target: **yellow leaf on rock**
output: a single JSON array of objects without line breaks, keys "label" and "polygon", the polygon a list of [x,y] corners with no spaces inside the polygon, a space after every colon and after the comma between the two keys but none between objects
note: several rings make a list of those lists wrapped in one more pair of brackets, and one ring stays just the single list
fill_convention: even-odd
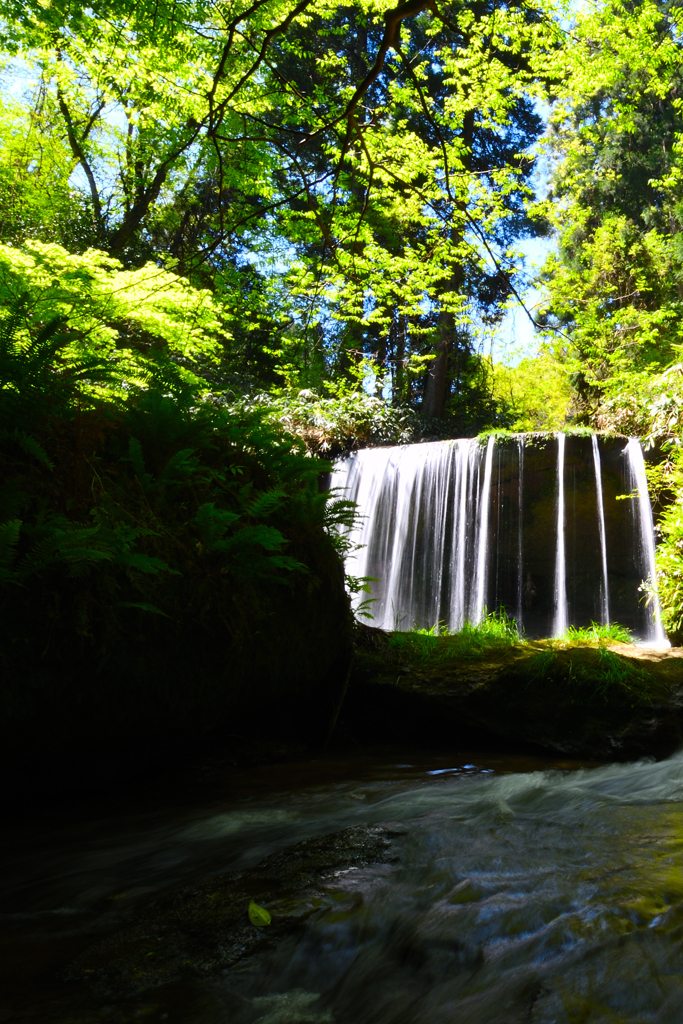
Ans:
[{"label": "yellow leaf on rock", "polygon": [[268,911],[252,901],[248,907],[248,911],[250,922],[256,926],[265,926],[271,924],[271,916]]}]

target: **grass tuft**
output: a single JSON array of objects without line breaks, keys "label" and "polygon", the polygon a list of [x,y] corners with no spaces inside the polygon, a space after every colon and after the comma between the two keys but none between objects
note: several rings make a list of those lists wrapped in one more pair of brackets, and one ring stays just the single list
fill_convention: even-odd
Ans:
[{"label": "grass tuft", "polygon": [[543,651],[532,657],[525,667],[530,683],[564,680],[574,693],[573,700],[586,708],[605,703],[634,707],[640,704],[654,704],[666,700],[669,692],[666,684],[647,671],[634,665],[627,659],[600,645],[594,657],[588,660],[570,660],[556,649]]},{"label": "grass tuft", "polygon": [[596,645],[602,647],[615,642],[629,644],[633,644],[633,636],[627,628],[617,623],[612,623],[607,626],[592,622],[590,627],[579,628],[570,626],[561,637],[557,638],[557,642],[563,646],[575,646]]},{"label": "grass tuft", "polygon": [[514,621],[502,610],[487,614],[478,625],[466,622],[461,630],[453,632],[442,626],[435,625],[428,629],[416,629],[412,631],[393,633],[389,640],[390,647],[403,659],[419,664],[440,663],[452,660],[472,660],[492,651],[499,651],[524,642]]}]

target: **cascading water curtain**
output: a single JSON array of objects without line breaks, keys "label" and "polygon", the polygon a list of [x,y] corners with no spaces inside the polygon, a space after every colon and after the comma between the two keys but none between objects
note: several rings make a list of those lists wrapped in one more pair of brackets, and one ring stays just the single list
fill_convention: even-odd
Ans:
[{"label": "cascading water curtain", "polygon": [[490,491],[494,442],[491,438],[485,452],[476,439],[417,444],[398,448],[365,449],[336,464],[330,486],[359,505],[360,518],[348,537],[351,546],[346,565],[348,575],[376,579],[371,585],[373,624],[385,629],[410,629],[416,625],[429,628],[444,621],[451,629],[461,628],[466,619],[479,622],[485,605]]},{"label": "cascading water curtain", "polygon": [[[505,608],[531,636],[561,635],[569,625],[589,625],[594,618],[608,625],[612,614],[647,644],[665,644],[656,597],[645,610],[639,588],[646,577],[654,578],[654,533],[641,448],[636,439],[626,443],[558,435],[555,446],[548,438],[518,435],[498,443],[491,436],[484,447],[476,438],[362,450],[337,463],[330,486],[359,506],[359,518],[348,536],[351,549],[345,565],[350,576],[370,578],[373,624],[389,630],[446,625],[455,631],[467,621],[478,623],[487,609]],[[625,486],[637,495],[632,502],[617,501]],[[613,583],[614,612],[610,604],[610,579]]]},{"label": "cascading water curtain", "polygon": [[524,451],[525,439],[521,435],[517,440],[518,462],[517,489],[518,513],[517,538],[517,599],[516,620],[518,628],[521,632],[523,625],[523,597],[524,587],[523,532],[524,510],[523,492],[524,486]]},{"label": "cascading water curtain", "polygon": [[565,435],[560,432],[557,436],[558,449],[557,466],[557,505],[555,578],[554,595],[555,607],[553,633],[555,637],[560,636],[565,632],[569,624],[566,589],[566,545],[564,479],[565,449]]},{"label": "cascading water curtain", "polygon": [[654,530],[652,508],[649,496],[642,448],[638,439],[632,438],[627,441],[625,452],[627,460],[630,490],[636,497],[632,502],[633,515],[638,539],[638,554],[644,578],[648,578],[654,588],[646,605],[647,631],[644,642],[665,647],[668,643],[661,621],[660,607],[656,587],[656,572]]},{"label": "cascading water curtain", "polygon": [[602,482],[602,472],[598,441],[597,435],[593,434],[591,439],[595,477],[601,557],[602,575],[601,609],[603,625],[609,625],[610,620],[609,605],[609,586],[607,560],[606,532]]}]

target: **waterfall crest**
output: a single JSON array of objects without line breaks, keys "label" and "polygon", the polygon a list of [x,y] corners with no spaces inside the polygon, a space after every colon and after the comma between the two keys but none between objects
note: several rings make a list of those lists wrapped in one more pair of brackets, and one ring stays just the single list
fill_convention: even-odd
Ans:
[{"label": "waterfall crest", "polygon": [[[361,450],[336,464],[330,484],[339,494],[358,503],[360,517],[349,537],[352,549],[346,560],[349,575],[376,579],[371,585],[373,624],[385,629],[429,628],[441,622],[456,631],[467,621],[478,622],[486,611],[502,607],[530,637],[562,633],[567,625],[586,626],[592,621],[623,623],[644,643],[666,643],[656,601],[646,605],[639,590],[644,579],[654,576],[654,531],[640,442],[559,435],[555,439],[518,435],[497,441],[491,436],[484,448],[476,438]],[[618,501],[626,489],[638,496],[630,501]]]}]

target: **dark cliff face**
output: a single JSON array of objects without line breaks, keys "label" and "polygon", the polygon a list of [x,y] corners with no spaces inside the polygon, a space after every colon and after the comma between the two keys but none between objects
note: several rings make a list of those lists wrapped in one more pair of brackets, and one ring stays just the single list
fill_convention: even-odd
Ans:
[{"label": "dark cliff face", "polygon": [[[226,750],[247,738],[284,741],[326,734],[345,676],[350,655],[350,612],[340,557],[321,526],[292,530],[289,549],[310,571],[284,581],[269,579],[238,583],[217,573],[173,576],[164,584],[168,606],[176,610],[172,615],[156,615],[144,610],[116,608],[112,600],[99,602],[87,634],[55,630],[53,611],[40,589],[19,591],[5,622],[8,638],[0,659],[0,767],[4,776],[0,802],[11,806],[38,798],[93,792],[143,771],[157,770],[215,744]],[[102,636],[116,624],[115,642],[103,643]],[[60,597],[65,605],[71,593],[63,579]],[[72,581],[72,589],[92,585],[87,578]]]},{"label": "dark cliff face", "polygon": [[[519,548],[522,552],[521,593],[524,632],[531,637],[552,636],[557,535],[557,473],[558,447],[556,439],[527,436],[523,456],[520,545],[520,459],[517,441],[501,441],[496,446],[492,473],[489,533],[490,552],[486,602],[489,609],[505,608],[509,615],[516,616],[520,595]],[[591,437],[566,437],[564,470],[566,587],[570,623],[580,627],[601,620],[603,574],[596,481]],[[601,438],[599,443],[609,585],[610,620],[621,623],[636,635],[645,635],[648,615],[640,588],[644,575],[638,556],[639,540],[634,499],[626,497],[630,490],[624,438]]]}]

